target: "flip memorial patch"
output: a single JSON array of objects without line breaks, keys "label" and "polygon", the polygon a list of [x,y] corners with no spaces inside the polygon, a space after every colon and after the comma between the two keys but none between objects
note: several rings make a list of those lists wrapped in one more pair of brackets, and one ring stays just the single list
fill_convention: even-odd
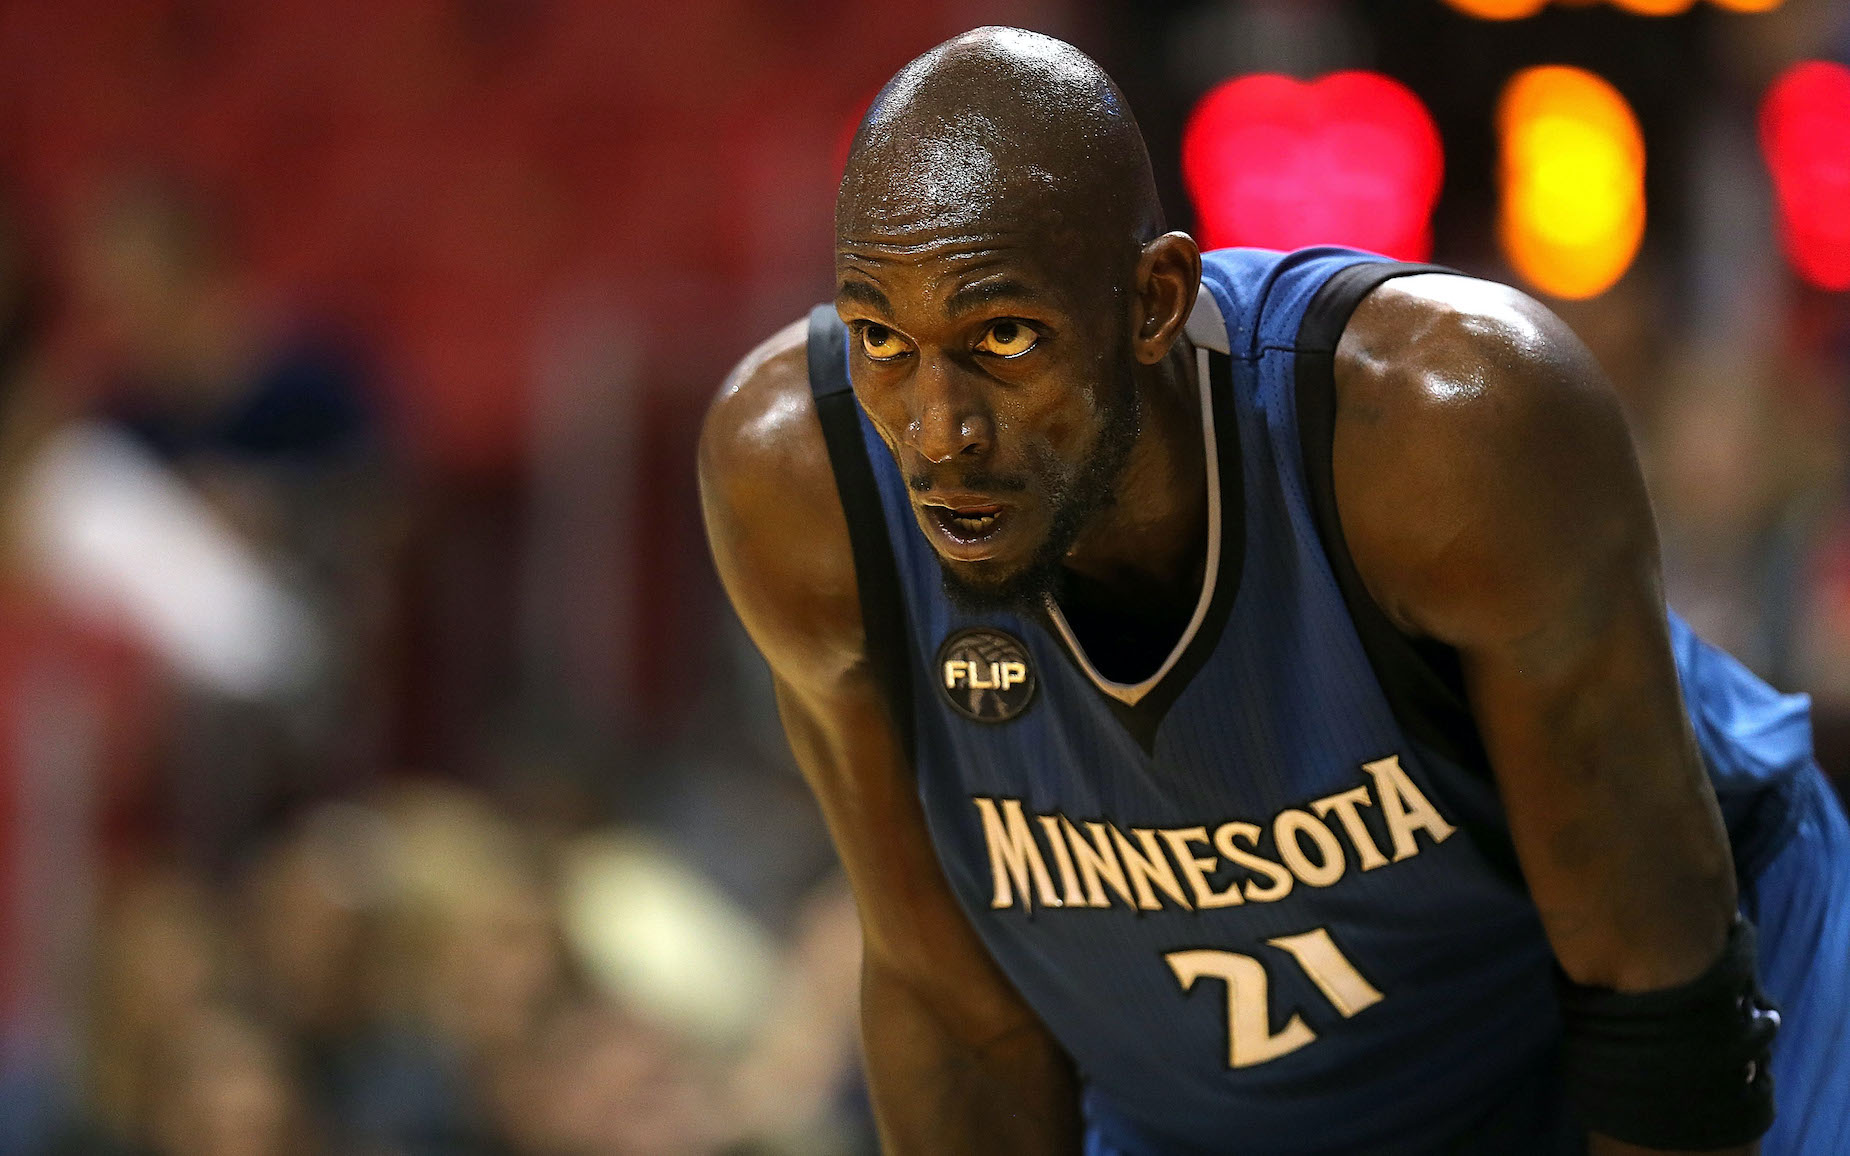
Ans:
[{"label": "flip memorial patch", "polygon": [[1001,723],[1017,717],[1029,707],[1038,684],[1024,643],[1005,632],[985,627],[963,629],[946,638],[937,655],[936,672],[940,689],[956,712],[978,722]]}]

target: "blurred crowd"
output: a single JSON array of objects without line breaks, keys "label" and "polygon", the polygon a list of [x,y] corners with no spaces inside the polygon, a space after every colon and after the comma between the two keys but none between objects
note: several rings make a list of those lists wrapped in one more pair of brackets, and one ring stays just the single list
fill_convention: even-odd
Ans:
[{"label": "blurred crowd", "polygon": [[[674,836],[726,835],[723,821],[673,816],[561,778],[532,759],[488,783],[395,771],[387,760],[409,494],[373,411],[364,357],[338,338],[255,316],[236,263],[190,189],[141,177],[102,189],[58,262],[35,266],[15,233],[4,248],[5,362],[0,368],[0,693],[1,928],[0,1151],[57,1155],[846,1152],[866,1150],[867,1125],[853,1094],[858,928],[788,767],[749,748],[754,723],[738,723],[751,783],[725,793],[788,847],[702,871]],[[723,761],[727,744],[707,742],[700,757]],[[696,774],[724,791],[724,770]]]},{"label": "blurred crowd", "polygon": [[[766,674],[724,606],[701,550],[690,462],[703,402],[733,359],[828,291],[831,192],[849,128],[881,81],[915,52],[978,22],[1023,23],[1074,39],[1123,79],[1171,195],[1181,111],[1211,82],[1245,70],[1382,66],[1418,88],[1454,141],[1434,259],[1506,278],[1490,239],[1487,161],[1450,127],[1483,65],[1447,39],[1480,32],[1436,0],[1208,0],[1129,6],[1063,0],[530,5],[483,0],[283,0],[256,7],[201,0],[86,0],[64,6],[0,2],[0,1156],[858,1154],[874,1150],[854,1043],[859,931],[820,822],[783,745]],[[1678,107],[1654,195],[1676,194],[1633,271],[1599,299],[1555,303],[1598,355],[1633,415],[1661,524],[1669,599],[1705,633],[1782,687],[1815,695],[1821,761],[1850,772],[1850,297],[1803,288],[1780,265],[1753,136],[1753,93],[1785,62],[1850,53],[1850,16],[1833,0],[1791,0],[1752,24],[1701,11],[1654,27],[1606,9],[1564,8],[1497,41],[1517,53],[1557,29],[1650,27],[1713,83]]]},{"label": "blurred crowd", "polygon": [[51,1153],[311,1154],[836,1153],[865,1150],[864,1131],[845,1098],[849,1085],[858,958],[852,903],[831,887],[807,901],[788,944],[776,945],[735,906],[646,837],[606,832],[552,843],[534,838],[475,794],[429,784],[401,787],[361,803],[331,803],[300,814],[227,882],[213,888],[177,868],[148,868],[123,881],[100,910],[88,987],[87,1072],[41,1150]]}]

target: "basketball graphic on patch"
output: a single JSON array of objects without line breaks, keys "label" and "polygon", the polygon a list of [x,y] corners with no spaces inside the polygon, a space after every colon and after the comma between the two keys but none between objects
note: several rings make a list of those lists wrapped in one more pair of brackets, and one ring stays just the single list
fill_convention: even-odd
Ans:
[{"label": "basketball graphic on patch", "polygon": [[949,636],[939,648],[934,672],[940,689],[955,710],[971,720],[989,723],[1002,723],[1019,716],[1031,703],[1037,683],[1026,647],[1020,640],[1001,630],[985,627],[963,629]]}]

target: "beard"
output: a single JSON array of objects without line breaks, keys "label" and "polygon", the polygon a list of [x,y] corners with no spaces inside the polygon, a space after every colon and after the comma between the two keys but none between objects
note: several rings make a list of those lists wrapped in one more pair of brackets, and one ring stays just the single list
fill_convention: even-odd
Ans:
[{"label": "beard", "polygon": [[1140,432],[1140,408],[1137,392],[1126,365],[1121,393],[1102,413],[1101,431],[1094,445],[1077,468],[1062,478],[1054,468],[1037,471],[1048,480],[1043,488],[1052,511],[1047,533],[1025,565],[992,578],[938,559],[943,587],[952,604],[971,614],[1009,613],[1040,614],[1047,596],[1059,589],[1066,555],[1088,524],[1116,501],[1118,484]]}]

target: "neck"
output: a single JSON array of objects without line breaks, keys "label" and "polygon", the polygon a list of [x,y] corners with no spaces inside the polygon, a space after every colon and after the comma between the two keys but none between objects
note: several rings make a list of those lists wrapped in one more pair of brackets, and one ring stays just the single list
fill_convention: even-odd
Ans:
[{"label": "neck", "polygon": [[1206,555],[1207,503],[1202,409],[1194,346],[1182,337],[1163,361],[1149,368],[1137,379],[1142,427],[1125,465],[1114,500],[1080,535],[1065,559],[1065,567],[1085,585],[1114,598],[1136,599],[1156,611],[1192,607],[1199,595]]}]

